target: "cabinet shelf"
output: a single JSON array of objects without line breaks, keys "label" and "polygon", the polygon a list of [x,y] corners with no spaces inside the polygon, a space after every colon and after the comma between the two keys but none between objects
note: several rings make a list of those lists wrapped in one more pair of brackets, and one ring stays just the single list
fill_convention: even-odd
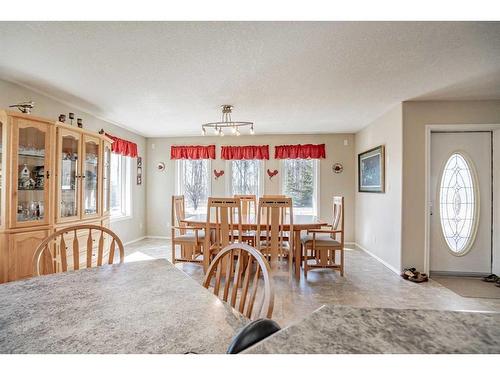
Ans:
[{"label": "cabinet shelf", "polygon": [[39,159],[45,159],[45,155],[41,155],[29,154],[19,153],[18,156],[21,157],[25,157]]}]

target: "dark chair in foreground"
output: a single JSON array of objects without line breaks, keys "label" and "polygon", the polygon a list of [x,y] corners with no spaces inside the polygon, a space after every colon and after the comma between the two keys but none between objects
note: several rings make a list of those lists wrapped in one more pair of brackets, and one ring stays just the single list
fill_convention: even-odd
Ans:
[{"label": "dark chair in foreground", "polygon": [[227,351],[227,354],[237,354],[278,331],[282,328],[274,321],[270,319],[266,319],[262,318],[251,322],[244,327],[233,339]]}]

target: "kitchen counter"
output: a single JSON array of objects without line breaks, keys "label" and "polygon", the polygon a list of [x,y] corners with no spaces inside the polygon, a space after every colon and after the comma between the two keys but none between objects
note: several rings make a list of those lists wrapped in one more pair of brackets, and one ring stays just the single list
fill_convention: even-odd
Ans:
[{"label": "kitchen counter", "polygon": [[236,332],[248,323],[247,319],[193,280],[166,260],[152,260],[106,266],[32,278],[0,285],[0,353],[224,353]]},{"label": "kitchen counter", "polygon": [[244,353],[285,353],[289,354],[332,353],[500,353],[500,314],[496,313],[463,312],[449,311],[397,309],[387,308],[359,308],[355,307],[326,305],[315,311],[303,320],[284,329],[247,349]]}]

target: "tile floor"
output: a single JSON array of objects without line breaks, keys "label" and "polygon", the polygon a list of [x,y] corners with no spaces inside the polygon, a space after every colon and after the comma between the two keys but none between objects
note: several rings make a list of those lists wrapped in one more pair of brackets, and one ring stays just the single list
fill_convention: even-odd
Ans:
[{"label": "tile floor", "polygon": [[[482,311],[500,311],[500,299],[464,298],[432,280],[428,283],[416,284],[404,280],[379,262],[361,250],[346,250],[346,272],[343,278],[336,272],[329,270],[319,270],[309,271],[307,281],[302,276],[300,282],[294,279],[290,282],[286,275],[274,277],[275,285],[275,304],[273,317],[281,326],[286,326],[301,319],[324,304],[336,304],[367,307],[385,307],[453,310]],[[137,261],[155,258],[162,258],[171,259],[171,250],[170,241],[165,239],[146,239],[126,246],[126,261]],[[201,265],[180,263],[176,266],[201,283],[203,275]]]}]

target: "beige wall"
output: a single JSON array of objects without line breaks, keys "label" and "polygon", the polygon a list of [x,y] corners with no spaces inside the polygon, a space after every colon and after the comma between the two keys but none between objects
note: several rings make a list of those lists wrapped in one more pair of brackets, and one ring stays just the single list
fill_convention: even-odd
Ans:
[{"label": "beige wall", "polygon": [[[385,145],[386,159],[385,194],[356,192],[355,226],[355,240],[358,245],[384,262],[396,272],[400,272],[401,260],[401,225],[402,179],[402,105],[399,104],[371,123],[355,135],[356,155],[379,145]],[[356,190],[357,192],[357,170],[356,172]]]},{"label": "beige wall", "polygon": [[492,273],[500,274],[500,206],[499,202],[500,196],[500,159],[498,155],[500,155],[500,130],[495,130],[493,133],[493,179],[494,177],[493,186],[493,203],[494,207],[493,214],[493,262]]},{"label": "beige wall", "polygon": [[[217,159],[212,161],[211,169],[226,169],[226,162],[220,159],[220,145],[227,145],[270,144],[270,160],[265,161],[264,169],[279,170],[280,162],[274,159],[274,145],[306,143],[325,143],[327,159],[320,160],[320,196],[319,215],[331,222],[332,196],[336,194],[344,195],[346,207],[345,215],[346,241],[354,241],[354,192],[353,188],[355,179],[354,146],[354,134],[325,134],[323,135],[284,135],[226,136],[222,138],[212,136],[184,138],[149,138],[147,144],[147,166],[148,174],[147,197],[147,221],[148,235],[155,236],[170,236],[169,230],[171,210],[170,198],[175,192],[175,162],[170,159],[170,145],[200,145],[217,144]],[[265,173],[264,182],[264,190],[265,194],[279,193],[280,187],[279,181],[281,173],[270,181]],[[226,196],[225,186],[227,174],[216,180],[212,174],[212,195]],[[344,172],[340,174],[334,174],[331,169],[334,162],[342,162],[344,166]],[[167,171],[159,172],[156,168],[157,162],[165,162]],[[343,144],[347,139],[347,145]]]},{"label": "beige wall", "polygon": [[[102,128],[106,131],[112,134],[129,140],[137,143],[139,151],[139,155],[143,157],[143,163],[146,163],[145,156],[146,138],[131,132],[64,104],[53,99],[12,83],[0,79],[0,108],[5,109],[10,105],[18,103],[22,101],[31,100],[37,103],[32,113],[37,116],[54,119],[54,121],[58,119],[59,114],[73,112],[75,116],[83,119],[84,123],[84,128],[97,131]],[[136,173],[135,162],[132,162],[132,218],[111,223],[111,227],[125,243],[136,239],[145,236],[146,228],[145,229],[146,217],[145,211],[146,205],[146,180],[145,171],[143,171],[143,185],[140,186],[136,185]]]},{"label": "beige wall", "polygon": [[[426,125],[441,124],[500,124],[500,101],[423,101],[419,102],[403,102],[403,184],[402,266],[414,266],[420,269],[424,269],[425,235],[425,132]],[[494,165],[498,158],[494,157]],[[497,202],[494,207],[499,207]]]}]

